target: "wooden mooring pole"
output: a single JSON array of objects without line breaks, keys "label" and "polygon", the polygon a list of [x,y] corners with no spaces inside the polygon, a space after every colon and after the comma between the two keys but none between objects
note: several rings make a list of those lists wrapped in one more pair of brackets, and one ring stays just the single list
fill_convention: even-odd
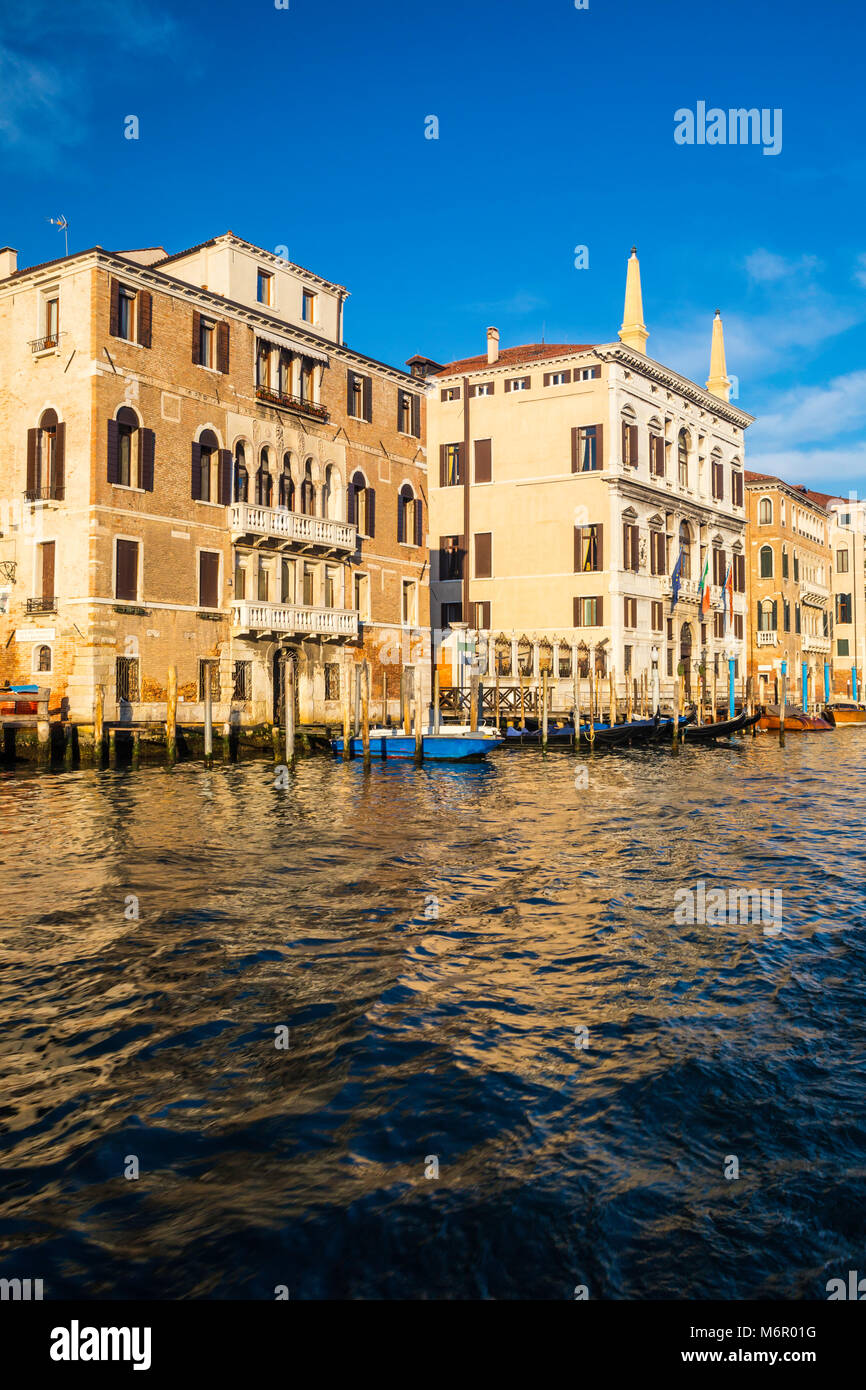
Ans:
[{"label": "wooden mooring pole", "polygon": [[574,666],[573,677],[573,707],[572,711],[573,725],[573,732],[572,747],[576,749],[578,747],[580,738],[580,684],[579,663],[576,659]]},{"label": "wooden mooring pole", "polygon": [[350,677],[350,672],[354,672],[354,666],[345,666],[344,671],[345,679],[343,689],[342,707],[343,723],[343,739],[342,756],[344,761],[350,760],[352,754],[351,705],[351,682],[354,678],[353,673]]},{"label": "wooden mooring pole", "polygon": [[100,765],[104,758],[105,749],[104,738],[104,687],[101,683],[95,687],[94,700],[94,747],[93,754],[95,762]]},{"label": "wooden mooring pole", "polygon": [[673,714],[673,748],[678,751],[679,745],[679,721],[680,709],[682,698],[682,677],[678,674],[676,680],[674,705]]},{"label": "wooden mooring pole", "polygon": [[206,659],[203,663],[204,671],[204,759],[206,767],[211,767],[213,759],[213,729],[212,706],[211,671],[212,662]]},{"label": "wooden mooring pole", "polygon": [[418,766],[423,762],[423,737],[422,714],[422,705],[420,693],[420,680],[416,684],[414,704],[415,739],[415,762]]},{"label": "wooden mooring pole", "polygon": [[370,691],[370,661],[364,660],[360,673],[362,678],[361,685],[361,732],[364,768],[370,768],[370,734],[369,713]]},{"label": "wooden mooring pole", "polygon": [[545,666],[542,671],[542,749],[546,751],[548,743],[548,668]]},{"label": "wooden mooring pole", "polygon": [[470,732],[477,732],[478,722],[478,706],[479,676],[476,671],[470,677]]},{"label": "wooden mooring pole", "polygon": [[284,673],[283,688],[284,692],[285,740],[285,755],[287,764],[292,765],[295,755],[295,669],[291,654],[287,652],[284,657]]},{"label": "wooden mooring pole", "polygon": [[176,759],[177,753],[177,668],[173,664],[169,669],[168,674],[166,733],[166,753],[169,763],[173,763]]},{"label": "wooden mooring pole", "polygon": [[440,730],[441,713],[440,706],[440,674],[438,669],[435,669],[433,680],[433,733],[438,734]]},{"label": "wooden mooring pole", "polygon": [[783,670],[781,676],[781,691],[779,711],[779,742],[781,747],[785,747],[785,725],[787,694],[787,671]]}]

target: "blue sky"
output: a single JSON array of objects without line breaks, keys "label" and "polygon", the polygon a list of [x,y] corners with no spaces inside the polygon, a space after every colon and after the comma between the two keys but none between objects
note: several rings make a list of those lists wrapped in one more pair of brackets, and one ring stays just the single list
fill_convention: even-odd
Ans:
[{"label": "blue sky", "polygon": [[[350,287],[346,339],[361,351],[398,364],[417,351],[444,361],[483,350],[487,324],[499,326],[503,346],[529,341],[611,341],[621,322],[626,257],[635,242],[641,259],[649,354],[703,383],[707,375],[712,313],[720,306],[740,405],[760,418],[747,437],[748,463],[828,491],[866,490],[866,243],[861,56],[866,20],[859,4],[732,0],[711,9],[681,0],[593,0],[579,11],[572,0],[441,0],[436,5],[310,0],[187,3],[26,0],[0,14],[0,242],[17,246],[22,266],[62,252],[62,237],[45,219],[61,211],[69,218],[71,249],[161,244],[175,251],[228,228]],[[782,109],[782,151],[766,156],[760,146],[675,144],[675,111],[706,107]],[[139,118],[140,139],[124,140],[124,117]],[[439,140],[423,138],[429,115],[439,117]],[[589,269],[573,267],[577,245],[588,247]]]}]

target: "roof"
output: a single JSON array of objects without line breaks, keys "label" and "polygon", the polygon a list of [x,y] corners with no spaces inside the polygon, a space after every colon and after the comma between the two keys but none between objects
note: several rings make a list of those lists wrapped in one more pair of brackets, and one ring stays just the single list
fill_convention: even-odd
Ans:
[{"label": "roof", "polygon": [[534,362],[573,353],[593,350],[595,344],[546,344],[542,343],[517,346],[501,350],[495,363],[488,362],[487,353],[476,356],[451,362],[433,374],[440,376],[490,369],[494,367],[530,365]]},{"label": "roof", "polygon": [[835,495],[814,491],[802,484],[792,483],[777,476],[753,471],[746,469],[744,475],[746,485],[765,486],[769,484],[774,484],[785,488],[790,492],[798,494],[814,505],[825,510],[832,501],[838,500]]}]

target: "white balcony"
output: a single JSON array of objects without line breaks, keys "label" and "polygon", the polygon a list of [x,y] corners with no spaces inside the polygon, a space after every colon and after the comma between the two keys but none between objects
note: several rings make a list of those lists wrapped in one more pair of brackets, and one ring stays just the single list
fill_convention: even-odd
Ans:
[{"label": "white balcony", "polygon": [[804,653],[830,654],[831,649],[831,638],[822,636],[806,635],[802,637],[802,649]]},{"label": "white balcony", "polygon": [[357,527],[353,524],[320,517],[311,516],[285,509],[272,508],[245,503],[234,503],[228,507],[229,525],[232,541],[265,539],[275,541],[279,549],[292,547],[303,552],[352,554],[357,547]]},{"label": "white balcony", "polygon": [[270,634],[296,636],[322,636],[337,639],[356,638],[358,633],[358,610],[289,605],[241,600],[232,603],[234,629],[237,635],[261,636]]},{"label": "white balcony", "polygon": [[813,607],[824,608],[828,603],[830,596],[829,589],[816,581],[804,580],[801,584],[800,596],[802,603]]},{"label": "white balcony", "polygon": [[774,646],[777,644],[778,636],[776,631],[772,630],[759,630],[757,633],[757,644],[759,647],[770,646]]},{"label": "white balcony", "polygon": [[[683,578],[680,583],[679,600],[698,600],[700,585],[698,579]],[[653,576],[659,580],[662,595],[672,595],[672,580],[670,576]]]}]

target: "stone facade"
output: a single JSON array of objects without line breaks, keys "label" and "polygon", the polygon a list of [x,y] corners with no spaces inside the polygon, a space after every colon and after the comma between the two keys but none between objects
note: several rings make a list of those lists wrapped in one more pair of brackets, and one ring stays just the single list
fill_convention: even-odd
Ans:
[{"label": "stone facade", "polygon": [[[368,656],[378,677],[390,675],[391,713],[398,712],[401,667],[410,664],[427,692],[426,517],[423,393],[409,375],[344,347],[341,312],[347,291],[228,234],[208,244],[225,273],[194,283],[205,252],[170,258],[161,251],[112,255],[97,249],[17,272],[13,252],[0,252],[0,533],[0,680],[50,684],[53,711],[87,723],[98,684],[105,690],[107,719],[129,722],[163,719],[169,666],[178,668],[179,721],[200,721],[204,681],[210,678],[217,721],[246,724],[266,723],[280,714],[282,657],[288,649],[296,664],[300,720],[336,722],[353,664]],[[280,282],[287,314],[257,298],[257,271]],[[362,378],[363,420],[350,415],[349,376]],[[232,266],[251,269],[253,294]]]},{"label": "stone facade", "polygon": [[[749,669],[756,682],[756,696],[762,702],[778,702],[783,663],[787,678],[787,697],[790,702],[816,704],[823,700],[825,689],[825,665],[832,690],[832,630],[830,520],[826,497],[772,476],[748,472],[746,478],[749,531]],[[808,689],[804,691],[803,668],[806,664]]]}]

